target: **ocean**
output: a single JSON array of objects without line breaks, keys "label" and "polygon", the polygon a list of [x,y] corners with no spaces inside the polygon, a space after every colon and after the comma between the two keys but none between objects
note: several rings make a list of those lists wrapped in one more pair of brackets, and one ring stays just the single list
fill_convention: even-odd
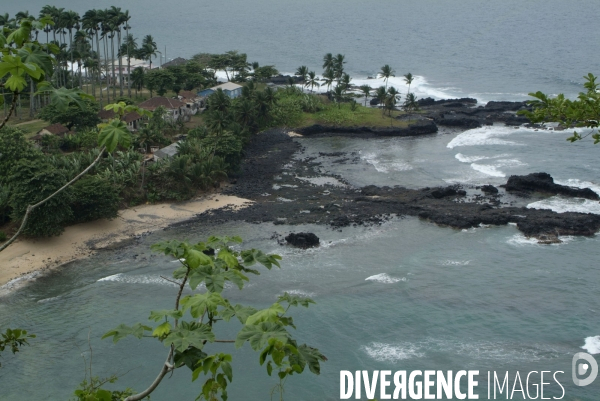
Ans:
[{"label": "ocean", "polygon": [[[600,353],[600,327],[598,305],[600,247],[598,237],[563,237],[562,244],[542,245],[525,237],[513,225],[460,230],[442,227],[417,219],[398,217],[376,227],[346,227],[340,232],[320,225],[294,226],[233,222],[158,231],[123,250],[107,251],[57,270],[0,299],[0,326],[24,327],[39,336],[16,357],[3,352],[0,374],[0,400],[67,400],[84,376],[84,356],[88,361],[93,350],[93,375],[121,375],[117,386],[144,389],[157,374],[166,352],[163,346],[150,340],[126,339],[115,345],[100,336],[120,323],[145,322],[150,310],[170,308],[176,288],[159,277],[175,269],[173,261],[149,251],[150,244],[169,238],[201,240],[208,234],[243,236],[246,245],[283,255],[282,268],[255,277],[244,291],[226,287],[225,294],[235,302],[267,307],[284,291],[313,297],[317,304],[293,312],[297,339],[319,348],[328,358],[319,377],[308,373],[287,380],[285,400],[339,400],[339,370],[480,370],[481,399],[487,399],[487,371],[525,375],[531,371],[563,371],[557,377],[565,390],[565,400],[597,400],[600,379],[585,388],[573,385],[570,366],[575,352]],[[583,74],[600,72],[595,44],[600,30],[597,20],[600,3],[592,1],[397,1],[226,1],[222,2],[131,0],[115,4],[130,11],[136,35],[153,34],[160,47],[167,46],[168,58],[237,49],[263,64],[274,64],[283,72],[292,72],[301,64],[320,72],[321,58],[327,52],[346,54],[348,70],[358,83],[375,74],[381,65],[390,64],[399,74],[389,82],[406,91],[400,75],[410,71],[419,77],[414,87],[419,97],[475,97],[481,102],[492,100],[524,100],[532,90],[575,96],[581,89]],[[302,157],[318,156],[318,152],[357,152],[357,164],[324,164],[325,171],[342,176],[350,185],[400,185],[411,188],[455,184],[503,184],[510,175],[542,171],[550,173],[558,183],[600,190],[598,149],[589,140],[571,144],[564,140],[570,133],[493,125],[461,132],[447,130],[428,137],[368,139],[341,137],[299,139],[305,149]],[[268,400],[276,380],[258,366],[258,355],[246,347],[233,351],[234,380],[229,390],[231,400]],[[164,381],[152,396],[152,400],[194,399],[201,389],[183,369]],[[527,207],[600,213],[599,202],[555,196],[542,200],[521,200]],[[278,245],[271,235],[310,230],[321,238],[321,247],[303,250]],[[53,2],[82,12],[91,7],[106,7],[115,3],[82,0]],[[561,389],[547,375],[545,397],[561,397]],[[46,1],[29,0],[26,7],[35,14]],[[2,9],[12,14],[21,8],[11,2]],[[234,335],[237,326],[220,332],[223,338]]]}]

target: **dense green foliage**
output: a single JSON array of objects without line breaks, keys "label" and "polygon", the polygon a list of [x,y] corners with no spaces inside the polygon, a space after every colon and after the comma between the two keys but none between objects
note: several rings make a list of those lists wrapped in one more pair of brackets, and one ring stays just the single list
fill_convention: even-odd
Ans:
[{"label": "dense green foliage", "polygon": [[72,187],[72,200],[70,207],[73,213],[73,222],[77,223],[82,222],[91,221],[103,218],[111,219],[117,217],[117,214],[120,201],[118,187],[114,185],[106,179],[98,175],[85,177],[76,182]]},{"label": "dense green foliage", "polygon": [[596,81],[597,77],[590,73],[584,77],[585,81],[584,86],[587,92],[581,92],[575,101],[568,99],[562,94],[552,98],[540,91],[528,94],[536,99],[528,102],[533,107],[533,111],[522,110],[517,113],[526,116],[534,123],[544,122],[559,122],[567,127],[584,127],[591,130],[586,134],[582,135],[576,131],[566,140],[573,142],[583,139],[584,137],[591,136],[596,144],[600,143],[600,133],[597,132],[600,125],[600,98],[599,85]]},{"label": "dense green foliage", "polygon": [[[183,366],[191,370],[191,380],[204,379],[198,398],[210,401],[227,400],[227,387],[233,381],[232,355],[221,352],[222,347],[215,348],[215,343],[234,343],[237,349],[247,344],[259,354],[258,363],[265,366],[267,375],[277,374],[280,399],[283,399],[283,387],[288,377],[303,373],[307,368],[314,374],[320,374],[320,362],[327,360],[317,349],[300,343],[293,336],[290,330],[296,328],[293,318],[287,314],[291,307],[307,307],[315,301],[286,293],[268,308],[258,309],[251,306],[231,303],[222,293],[227,281],[242,290],[251,275],[261,274],[256,266],[268,268],[280,267],[278,255],[268,254],[256,249],[236,250],[242,241],[240,237],[209,237],[207,241],[194,244],[172,240],[154,245],[153,249],[180,261],[181,265],[173,273],[173,281],[180,288],[172,308],[150,311],[149,319],[152,323],[122,324],[106,333],[102,338],[111,338],[115,343],[131,335],[139,339],[150,337],[162,343],[167,349],[167,357],[160,371],[159,379]],[[215,330],[215,325],[228,323],[234,318],[242,325],[235,339],[219,339]],[[140,394],[147,395],[154,390],[151,386],[148,391]],[[182,298],[183,288],[189,289]]]},{"label": "dense green foliage", "polygon": [[91,100],[85,100],[82,105],[71,103],[65,110],[61,110],[54,104],[50,104],[39,111],[38,117],[53,124],[56,123],[60,123],[70,130],[79,131],[91,128],[95,128],[101,121],[98,115],[100,108],[99,104]]}]

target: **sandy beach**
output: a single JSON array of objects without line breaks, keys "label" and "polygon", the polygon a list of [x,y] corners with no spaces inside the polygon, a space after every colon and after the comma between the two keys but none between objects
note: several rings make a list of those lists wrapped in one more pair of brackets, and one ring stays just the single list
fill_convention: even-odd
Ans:
[{"label": "sandy beach", "polygon": [[61,236],[41,239],[19,239],[4,251],[0,253],[0,293],[8,291],[49,269],[55,268],[72,261],[90,256],[100,249],[106,248],[138,235],[163,228],[171,224],[187,220],[202,212],[227,206],[242,207],[251,201],[237,197],[218,194],[211,194],[187,202],[144,205],[121,210],[118,217],[112,220],[99,220],[67,227]]}]

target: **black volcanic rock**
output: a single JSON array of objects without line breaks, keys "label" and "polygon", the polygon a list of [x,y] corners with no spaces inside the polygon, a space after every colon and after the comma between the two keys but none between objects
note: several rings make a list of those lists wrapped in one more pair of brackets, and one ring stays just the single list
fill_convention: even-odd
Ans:
[{"label": "black volcanic rock", "polygon": [[[418,105],[422,107],[429,106],[442,105],[455,104],[459,104],[461,108],[464,105],[468,105],[472,106],[477,104],[477,100],[473,98],[464,98],[448,99],[436,100],[430,97],[417,100]],[[447,107],[453,107],[452,105]]]},{"label": "black volcanic rock", "polygon": [[436,123],[442,126],[457,127],[468,129],[477,128],[483,126],[480,120],[472,118],[458,117],[452,117],[444,116],[444,118],[436,119]]},{"label": "black volcanic rock", "polygon": [[522,108],[527,106],[525,102],[521,102],[499,101],[490,101],[485,105],[485,109],[489,111],[516,111]]},{"label": "black volcanic rock", "polygon": [[481,189],[484,193],[491,194],[496,194],[498,193],[498,189],[492,185],[488,185],[490,184],[486,185],[482,185]]},{"label": "black volcanic rock", "polygon": [[292,233],[285,237],[285,240],[290,244],[297,247],[303,248],[314,247],[319,245],[320,241],[318,237],[313,233],[306,233],[300,232],[302,233]]},{"label": "black volcanic rock", "polygon": [[595,192],[589,188],[578,188],[555,184],[553,179],[549,174],[542,172],[538,173],[533,173],[523,176],[518,176],[514,175],[509,177],[505,189],[510,192],[541,192],[556,195],[561,195],[584,198],[592,200],[599,200],[600,196]]},{"label": "black volcanic rock", "polygon": [[455,196],[457,195],[457,191],[455,188],[451,187],[446,187],[444,188],[438,188],[434,190],[431,192],[431,196],[436,199],[439,199],[450,196]]},{"label": "black volcanic rock", "polygon": [[420,120],[406,127],[347,127],[326,126],[317,124],[299,129],[296,131],[305,136],[321,134],[339,134],[350,135],[371,136],[416,136],[436,133],[438,129],[437,125],[432,120]]}]

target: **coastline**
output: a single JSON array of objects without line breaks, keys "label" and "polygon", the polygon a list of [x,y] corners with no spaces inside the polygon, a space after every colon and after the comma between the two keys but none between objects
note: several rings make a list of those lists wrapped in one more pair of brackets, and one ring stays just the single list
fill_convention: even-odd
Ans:
[{"label": "coastline", "polygon": [[198,214],[226,207],[243,208],[253,201],[234,196],[217,193],[211,193],[186,202],[153,204],[154,205],[142,205],[119,211],[118,217],[112,220],[102,219],[66,227],[62,235],[48,238],[20,239],[0,254],[0,296],[23,285],[29,280],[40,276],[46,271],[57,268],[70,262],[91,256],[99,250],[113,247],[124,241],[146,233],[162,229],[172,224],[192,219]]}]

